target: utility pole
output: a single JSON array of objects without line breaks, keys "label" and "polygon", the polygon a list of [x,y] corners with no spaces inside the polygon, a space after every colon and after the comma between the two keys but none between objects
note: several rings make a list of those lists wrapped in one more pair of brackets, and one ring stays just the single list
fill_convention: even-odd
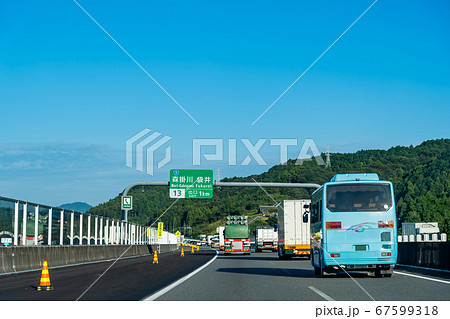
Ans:
[{"label": "utility pole", "polygon": [[184,222],[183,233],[184,236],[185,234],[186,229],[188,229],[190,231],[190,235],[189,233],[190,237],[192,233],[192,228],[190,226],[190,220],[189,222],[189,226],[186,226],[186,222]]},{"label": "utility pole", "polygon": [[220,168],[218,168],[217,173],[217,182],[220,182],[221,180]]},{"label": "utility pole", "polygon": [[327,150],[326,157],[326,161],[325,168],[330,167],[331,169],[331,162],[330,158],[331,154],[330,153],[330,148],[328,144],[326,150]]}]

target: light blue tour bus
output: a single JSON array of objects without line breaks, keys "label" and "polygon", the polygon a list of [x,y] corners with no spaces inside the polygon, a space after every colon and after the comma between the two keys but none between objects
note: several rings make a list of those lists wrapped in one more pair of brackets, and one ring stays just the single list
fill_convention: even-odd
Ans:
[{"label": "light blue tour bus", "polygon": [[330,182],[324,184],[312,194],[310,214],[311,240],[311,262],[317,275],[325,276],[329,274],[345,271],[365,271],[377,277],[390,277],[397,260],[397,226],[394,195],[392,183],[388,181],[380,181],[378,175],[373,173],[364,174],[338,174],[333,177]]}]

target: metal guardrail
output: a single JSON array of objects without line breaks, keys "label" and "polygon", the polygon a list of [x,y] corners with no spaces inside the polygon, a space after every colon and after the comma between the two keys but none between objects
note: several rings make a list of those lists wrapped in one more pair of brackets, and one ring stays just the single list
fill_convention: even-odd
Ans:
[{"label": "metal guardrail", "polygon": [[71,210],[15,199],[0,197],[0,245],[26,246],[83,245],[117,245],[140,244],[177,244],[177,236],[164,230],[162,239],[157,236],[157,229],[118,220],[102,216],[93,215]]}]

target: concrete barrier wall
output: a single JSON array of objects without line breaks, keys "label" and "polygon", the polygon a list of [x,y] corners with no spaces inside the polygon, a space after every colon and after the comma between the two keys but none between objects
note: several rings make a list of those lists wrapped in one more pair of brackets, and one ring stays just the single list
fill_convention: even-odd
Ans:
[{"label": "concrete barrier wall", "polygon": [[8,273],[27,270],[42,269],[43,260],[47,260],[49,267],[71,265],[81,263],[115,259],[123,255],[122,257],[143,256],[153,254],[155,250],[162,253],[177,250],[179,245],[161,244],[163,245],[134,245],[130,247],[129,245],[93,246],[49,246],[27,247],[0,247],[0,273]]},{"label": "concrete barrier wall", "polygon": [[450,242],[398,242],[398,258],[397,263],[400,264],[424,267],[448,270],[450,270]]}]

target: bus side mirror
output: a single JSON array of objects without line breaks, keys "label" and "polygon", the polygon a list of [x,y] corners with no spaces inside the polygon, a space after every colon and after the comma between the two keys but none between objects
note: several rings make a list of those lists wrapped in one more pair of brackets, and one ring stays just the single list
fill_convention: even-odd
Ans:
[{"label": "bus side mirror", "polygon": [[303,216],[303,223],[308,223],[308,213],[304,213]]}]

